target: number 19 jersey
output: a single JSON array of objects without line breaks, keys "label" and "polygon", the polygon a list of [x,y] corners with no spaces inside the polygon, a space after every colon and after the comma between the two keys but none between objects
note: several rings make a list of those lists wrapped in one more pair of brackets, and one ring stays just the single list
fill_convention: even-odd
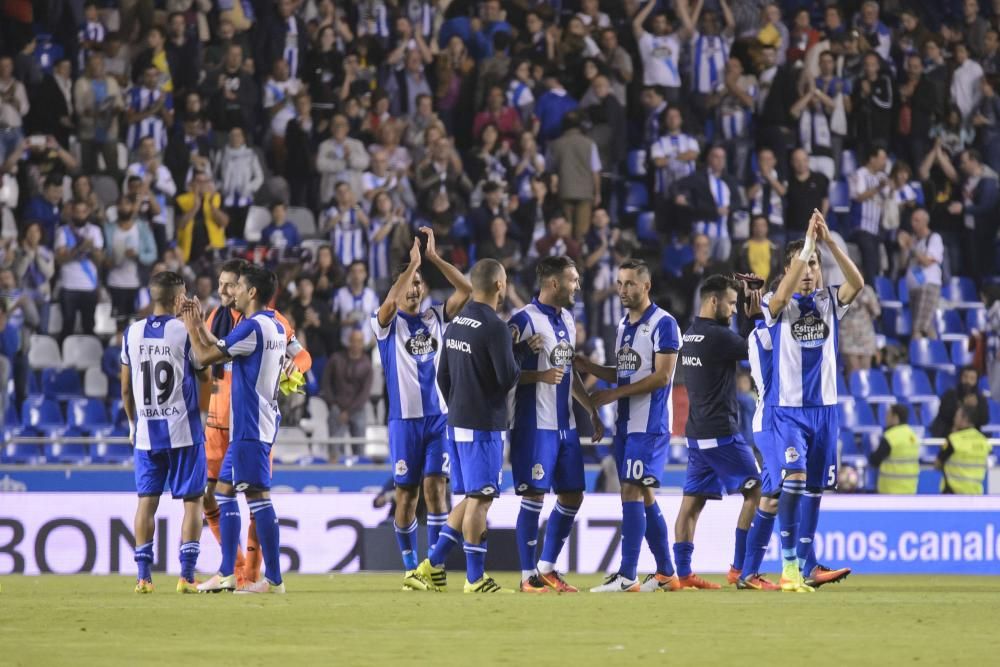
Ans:
[{"label": "number 19 jersey", "polygon": [[196,378],[194,374],[195,367],[186,330],[182,322],[171,315],[149,317],[131,324],[124,334],[120,363],[129,367],[137,417],[135,447],[140,450],[168,450],[203,444],[204,436],[201,421]]}]

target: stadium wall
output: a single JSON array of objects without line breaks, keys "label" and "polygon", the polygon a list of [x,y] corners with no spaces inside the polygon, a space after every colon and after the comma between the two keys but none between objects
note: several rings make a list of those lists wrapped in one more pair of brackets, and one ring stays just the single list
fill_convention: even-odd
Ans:
[{"label": "stadium wall", "polygon": [[[913,497],[831,496],[824,500],[824,510],[817,536],[817,547],[821,560],[871,574],[1000,574],[1000,497]],[[134,575],[132,524],[136,497],[129,493],[0,493],[0,574],[82,573]],[[386,519],[386,509],[373,508],[374,493],[345,493],[331,495],[297,493],[275,495],[275,505],[282,523],[283,568],[303,573],[351,572],[362,568],[365,536]],[[558,565],[560,569],[587,573],[607,571],[618,561],[621,507],[617,495],[591,494],[579,513],[576,527]],[[707,506],[701,518],[693,566],[702,573],[727,571],[732,553],[733,527],[741,500],[731,497]],[[158,513],[156,537],[156,564],[160,571],[178,572],[176,551],[183,507],[165,496]],[[501,496],[490,513],[490,530],[508,530],[514,527],[519,505],[515,495]],[[219,559],[219,549],[207,529],[202,536],[201,570],[210,570]],[[681,497],[663,496],[658,499],[666,517],[676,516]],[[768,550],[765,571],[778,570],[777,535]],[[515,556],[491,552],[489,565],[497,570]],[[652,571],[652,556],[644,549],[639,569]],[[395,554],[374,560],[392,563],[399,557]],[[554,501],[550,498],[542,515],[546,517]]]}]

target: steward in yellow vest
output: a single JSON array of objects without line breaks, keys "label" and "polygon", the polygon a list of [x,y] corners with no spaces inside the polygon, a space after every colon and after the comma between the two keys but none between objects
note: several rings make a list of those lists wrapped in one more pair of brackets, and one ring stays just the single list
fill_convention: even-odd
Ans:
[{"label": "steward in yellow vest", "polygon": [[948,442],[939,454],[935,467],[943,471],[942,493],[969,495],[982,495],[984,491],[984,483],[990,446],[987,439],[973,424],[974,415],[971,409],[963,405],[956,412],[952,434],[948,435]]},{"label": "steward in yellow vest", "polygon": [[916,494],[920,469],[919,458],[920,442],[916,434],[908,424],[909,410],[906,405],[896,404],[890,407],[886,419],[886,428],[878,448],[869,458],[871,464],[879,469],[877,491],[881,494]]}]

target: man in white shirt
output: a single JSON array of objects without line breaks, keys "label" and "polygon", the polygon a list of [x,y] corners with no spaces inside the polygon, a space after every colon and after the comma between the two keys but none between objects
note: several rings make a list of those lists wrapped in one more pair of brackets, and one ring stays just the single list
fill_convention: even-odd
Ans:
[{"label": "man in white shirt", "polygon": [[953,73],[950,91],[951,99],[961,112],[963,122],[968,122],[978,106],[982,96],[981,87],[981,80],[983,76],[983,69],[979,64],[970,58],[968,48],[965,44],[960,42],[954,46],[954,56],[956,67]]},{"label": "man in white shirt", "polygon": [[696,139],[682,131],[683,117],[678,107],[669,107],[666,111],[666,133],[653,143],[650,149],[650,156],[656,168],[654,188],[657,194],[666,195],[671,185],[677,180],[693,173],[696,167],[695,163],[699,154],[699,145]]},{"label": "man in white shirt", "polygon": [[937,337],[934,327],[934,316],[940,297],[942,281],[942,265],[944,253],[944,245],[941,235],[930,230],[929,214],[924,208],[917,208],[911,215],[910,223],[913,232],[912,236],[901,231],[899,235],[899,244],[903,254],[902,260],[909,263],[906,277],[913,323],[913,338],[918,339],[924,337],[933,339]]},{"label": "man in white shirt", "polygon": [[8,155],[16,150],[23,136],[23,120],[30,108],[25,86],[13,76],[14,69],[13,60],[10,56],[2,56],[0,60],[0,162],[4,161]]},{"label": "man in white shirt", "polygon": [[683,41],[690,36],[690,30],[685,26],[672,33],[667,16],[661,12],[653,15],[651,26],[652,34],[643,28],[643,24],[657,4],[656,0],[648,0],[645,5],[633,18],[633,31],[638,45],[643,67],[643,86],[659,86],[664,89],[667,102],[672,106],[677,105],[681,99],[681,86],[680,61]]},{"label": "man in white shirt", "polygon": [[337,182],[346,181],[354,192],[361,192],[362,173],[369,167],[370,155],[361,142],[348,136],[349,122],[345,115],[339,113],[334,115],[331,121],[331,136],[320,144],[317,152],[316,167],[321,176],[320,201],[322,205],[327,205],[333,197]]},{"label": "man in white shirt", "polygon": [[880,257],[879,252],[881,223],[885,199],[888,195],[887,185],[888,178],[884,171],[887,160],[887,154],[884,148],[876,147],[871,149],[864,165],[860,167],[850,179],[849,186],[852,203],[851,211],[853,232],[852,239],[858,245],[862,255],[862,263],[866,284],[873,284],[880,267]]},{"label": "man in white shirt", "polygon": [[63,318],[62,339],[74,333],[77,314],[81,314],[82,334],[93,335],[95,325],[95,313],[98,299],[99,277],[98,268],[103,262],[104,237],[101,228],[90,222],[91,208],[87,201],[77,200],[72,203],[72,213],[70,223],[59,227],[56,232],[54,245],[57,265],[59,265],[60,301]]}]

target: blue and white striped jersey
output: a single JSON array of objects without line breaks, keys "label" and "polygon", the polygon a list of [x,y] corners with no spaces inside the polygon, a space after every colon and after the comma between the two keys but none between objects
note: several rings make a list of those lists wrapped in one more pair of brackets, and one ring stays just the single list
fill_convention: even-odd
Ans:
[{"label": "blue and white striped jersey", "polygon": [[410,315],[398,310],[387,327],[382,327],[378,320],[377,309],[371,314],[371,327],[375,335],[384,372],[388,399],[388,419],[412,419],[448,414],[447,405],[437,383],[437,375],[445,323],[445,305],[435,305],[416,315]]},{"label": "blue and white striped jersey", "polygon": [[367,261],[367,243],[368,233],[360,218],[356,209],[352,208],[341,215],[335,206],[328,208],[323,214],[327,220],[339,216],[338,222],[331,231],[331,240],[334,253],[345,267],[356,261]]},{"label": "blue and white striped jersey", "polygon": [[818,290],[806,296],[796,294],[777,318],[772,318],[768,306],[772,294],[765,295],[763,306],[766,322],[772,329],[772,377],[775,387],[769,398],[772,405],[783,407],[807,407],[832,406],[837,404],[837,357],[840,321],[847,312],[849,305],[839,303],[836,285]]},{"label": "blue and white striped jersey", "polygon": [[693,78],[691,88],[694,93],[709,94],[715,92],[718,85],[723,79],[725,67],[728,60],[731,39],[720,35],[707,35],[695,32],[691,39]]},{"label": "blue and white striped jersey", "polygon": [[[154,137],[158,150],[162,152],[166,146],[168,135],[167,129],[160,115],[152,115],[128,126],[127,135],[127,145],[130,150],[137,150],[142,138],[149,136]],[[128,93],[128,108],[137,112],[146,111],[157,104],[162,99],[163,109],[173,109],[173,102],[172,95],[157,88],[152,90],[143,86],[135,86]]]},{"label": "blue and white striped jersey", "polygon": [[196,362],[191,353],[190,343],[184,324],[172,315],[147,317],[132,324],[125,330],[120,362],[129,368],[137,418],[135,434],[135,448],[141,450],[167,450],[204,444],[204,439],[199,404],[198,385],[194,370]]},{"label": "blue and white striped jersey", "polygon": [[572,364],[575,352],[576,330],[573,314],[565,309],[541,304],[536,297],[527,305],[513,314],[508,323],[514,342],[539,334],[542,338],[542,347],[537,354],[527,355],[521,362],[521,370],[545,371],[551,368],[561,368],[566,372],[558,385],[544,383],[524,384],[517,385],[514,392],[513,428],[535,430],[567,430],[576,428],[572,402]]},{"label": "blue and white striped jersey", "polygon": [[[681,332],[675,319],[666,311],[652,303],[638,321],[631,324],[627,312],[619,324],[616,345],[618,386],[640,381],[653,373],[656,354],[679,352],[682,346]],[[623,398],[618,401],[617,433],[635,433],[668,434],[673,430],[672,375],[669,384],[648,394]]]},{"label": "blue and white striped jersey", "polygon": [[230,441],[257,441],[268,444],[274,444],[280,420],[280,414],[277,403],[278,385],[287,345],[284,327],[278,322],[273,311],[265,310],[241,320],[227,337],[218,340],[218,347],[232,358],[232,392],[230,404]]},{"label": "blue and white striped jersey", "polygon": [[752,378],[756,386],[758,393],[755,411],[752,422],[752,429],[754,433],[760,433],[771,429],[770,410],[771,405],[770,398],[773,389],[771,329],[762,321],[758,321],[756,326],[749,335],[749,362]]}]

